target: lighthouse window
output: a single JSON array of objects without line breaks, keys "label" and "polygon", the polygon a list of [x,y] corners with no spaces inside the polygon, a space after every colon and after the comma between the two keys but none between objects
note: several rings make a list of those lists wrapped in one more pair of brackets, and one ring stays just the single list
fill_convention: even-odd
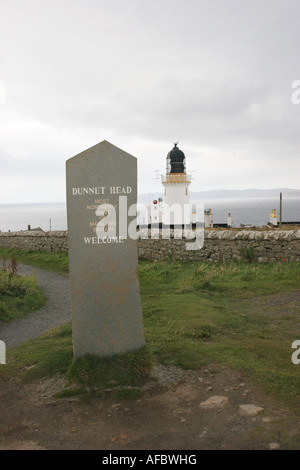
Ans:
[{"label": "lighthouse window", "polygon": [[186,197],[188,194],[188,190],[189,189],[185,188]]},{"label": "lighthouse window", "polygon": [[164,194],[166,197],[166,189],[165,187]]}]

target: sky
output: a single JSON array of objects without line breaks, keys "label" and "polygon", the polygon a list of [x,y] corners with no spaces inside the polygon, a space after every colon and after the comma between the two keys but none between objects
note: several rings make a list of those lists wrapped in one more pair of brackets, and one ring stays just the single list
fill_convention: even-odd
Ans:
[{"label": "sky", "polygon": [[165,172],[166,156],[176,141],[186,157],[187,169],[193,176],[191,191],[222,189],[275,188],[299,188],[300,108],[300,0],[0,0],[0,204],[65,201],[65,160],[105,139],[138,158],[138,189],[140,194],[160,192],[162,187],[159,176]]}]

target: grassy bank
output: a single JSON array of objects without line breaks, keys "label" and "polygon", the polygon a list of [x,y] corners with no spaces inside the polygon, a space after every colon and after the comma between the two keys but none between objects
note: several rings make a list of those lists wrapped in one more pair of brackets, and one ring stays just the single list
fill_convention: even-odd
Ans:
[{"label": "grassy bank", "polygon": [[17,259],[19,263],[31,265],[42,269],[46,269],[52,271],[57,272],[64,275],[68,273],[69,266],[68,263],[68,252],[53,253],[30,251],[19,250],[14,248],[4,248],[0,247],[0,259],[7,258],[5,259],[10,259],[13,257]]},{"label": "grassy bank", "polygon": [[185,368],[197,368],[212,362],[228,365],[245,373],[253,378],[269,392],[282,399],[295,404],[299,403],[300,379],[300,368],[291,363],[291,345],[294,340],[300,338],[300,320],[299,309],[300,295],[294,297],[293,291],[299,289],[300,265],[296,263],[262,265],[234,263],[223,264],[165,263],[143,263],[140,267],[140,277],[143,300],[143,311],[149,348],[155,357],[162,362],[173,363]]},{"label": "grassy bank", "polygon": [[[292,342],[300,337],[299,295],[300,263],[274,263],[268,264],[240,263],[155,262],[140,260],[139,273],[146,341],[146,349],[133,355],[128,363],[141,379],[147,375],[151,361],[177,365],[189,369],[199,368],[210,363],[223,364],[239,370],[251,377],[267,391],[287,404],[298,406],[300,385],[300,367],[291,363]],[[117,369],[120,365],[120,358],[112,358],[109,364],[104,361],[79,363],[75,366],[72,359],[71,325],[53,331],[42,337],[30,341],[8,351],[8,363],[0,374],[9,376],[17,373],[27,378],[52,375],[58,371],[68,372],[70,377],[84,380],[92,386],[101,381],[104,376],[117,385],[134,382],[133,377],[125,380],[125,368]],[[113,378],[103,371],[115,369],[119,371]],[[47,258],[53,256],[53,264],[56,255],[47,254]],[[89,382],[92,376],[96,381]],[[40,254],[41,259],[46,255]]]},{"label": "grassy bank", "polygon": [[20,276],[17,271],[17,265],[14,260],[10,262],[3,261],[0,267],[0,322],[10,322],[16,319],[21,318],[36,310],[40,309],[46,301],[46,297],[40,289],[36,279],[34,276]]}]

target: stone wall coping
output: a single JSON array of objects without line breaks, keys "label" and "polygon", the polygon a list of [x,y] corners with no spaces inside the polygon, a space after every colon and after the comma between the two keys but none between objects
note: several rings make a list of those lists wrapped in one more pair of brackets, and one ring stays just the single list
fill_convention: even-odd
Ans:
[{"label": "stone wall coping", "polygon": [[[247,230],[242,230],[238,231],[234,230],[224,230],[220,231],[216,230],[205,230],[204,235],[205,239],[234,240],[255,240],[259,241],[264,240],[286,240],[288,241],[300,239],[300,229],[295,230],[265,230],[261,231]],[[0,237],[47,237],[63,238],[68,236],[68,231],[44,231],[46,232],[38,231],[27,231],[10,232],[0,232]],[[141,229],[138,234],[138,239],[146,239],[151,238],[151,231],[147,229]],[[174,233],[174,229],[170,231],[170,238],[174,238],[175,233],[175,238],[181,239],[181,230],[176,229]],[[159,234],[161,235],[163,231],[159,230]],[[190,229],[187,233],[191,235]],[[182,236],[182,240],[187,237]]]},{"label": "stone wall coping", "polygon": [[[270,230],[260,231],[240,230],[242,231],[228,230],[221,231],[213,230],[204,230],[204,238],[208,240],[210,239],[215,240],[217,239],[222,240],[255,240],[259,241],[266,240],[288,240],[286,241],[296,240],[300,239],[300,230],[299,229],[295,230]],[[144,229],[139,232],[139,239],[145,239],[150,238],[150,230]],[[181,239],[181,230],[176,229],[175,232],[171,230],[170,233],[170,238],[176,238]],[[190,236],[191,232],[189,229],[188,233]],[[182,236],[182,240],[187,237]],[[162,232],[160,230],[160,235]]]},{"label": "stone wall coping", "polygon": [[28,231],[23,230],[25,231],[7,232],[0,232],[0,237],[66,237],[68,233],[67,231],[46,231],[48,232],[40,231],[36,231],[32,230]]}]

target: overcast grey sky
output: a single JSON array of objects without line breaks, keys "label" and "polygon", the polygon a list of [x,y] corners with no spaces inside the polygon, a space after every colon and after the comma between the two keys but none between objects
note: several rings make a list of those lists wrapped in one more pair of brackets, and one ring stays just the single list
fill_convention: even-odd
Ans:
[{"label": "overcast grey sky", "polygon": [[0,0],[0,203],[65,201],[65,160],[103,140],[107,140],[138,158],[140,193],[161,191],[161,182],[154,179],[155,171],[165,172],[165,157],[176,140],[186,156],[188,171],[195,171],[191,190],[266,188],[282,187],[299,188],[300,106],[292,103],[292,83],[300,78],[300,0],[293,0]]}]

